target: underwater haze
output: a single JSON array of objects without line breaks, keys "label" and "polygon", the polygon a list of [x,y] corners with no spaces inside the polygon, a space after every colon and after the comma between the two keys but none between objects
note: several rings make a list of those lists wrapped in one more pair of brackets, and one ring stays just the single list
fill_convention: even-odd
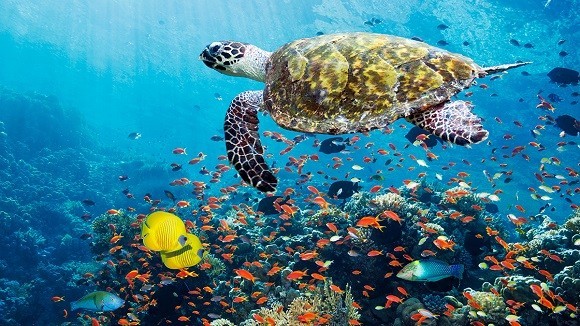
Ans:
[{"label": "underwater haze", "polygon": [[[580,1],[574,0],[448,0],[434,1],[324,0],[180,1],[70,0],[32,1],[4,0],[0,2],[0,217],[3,248],[0,252],[0,325],[357,325],[578,325],[580,298],[580,213],[579,86]],[[351,32],[386,34],[415,40],[420,49],[427,44],[468,57],[483,67],[522,62],[532,63],[481,78],[450,99],[470,102],[490,137],[469,147],[448,143],[402,119],[371,132],[334,135],[289,131],[276,124],[269,113],[259,113],[259,131],[265,160],[278,180],[277,191],[265,194],[245,182],[226,155],[224,118],[232,99],[245,90],[264,90],[264,83],[214,72],[200,60],[200,54],[211,42],[228,40],[249,43],[271,52],[296,39]],[[349,61],[351,72],[357,64],[372,66],[361,57]],[[364,54],[370,44],[356,44]],[[306,98],[292,93],[297,104]],[[321,56],[322,65],[333,60]],[[149,215],[158,210],[169,214]]]}]

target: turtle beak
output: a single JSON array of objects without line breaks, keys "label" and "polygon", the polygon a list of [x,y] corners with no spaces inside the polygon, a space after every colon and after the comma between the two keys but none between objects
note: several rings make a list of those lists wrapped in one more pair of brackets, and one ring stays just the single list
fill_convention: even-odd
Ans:
[{"label": "turtle beak", "polygon": [[215,59],[209,54],[209,50],[207,46],[200,54],[199,57],[200,61],[201,60],[205,63],[207,64],[207,62],[211,62],[215,63]]},{"label": "turtle beak", "polygon": [[206,46],[206,49],[203,50],[199,56],[199,59],[208,67],[217,70],[226,70],[221,65],[217,64],[217,63],[214,57],[210,55],[209,50]]}]

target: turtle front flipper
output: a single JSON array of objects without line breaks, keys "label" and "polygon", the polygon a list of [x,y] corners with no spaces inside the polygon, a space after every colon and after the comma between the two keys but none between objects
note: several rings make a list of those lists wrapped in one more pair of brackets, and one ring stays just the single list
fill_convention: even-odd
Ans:
[{"label": "turtle front flipper", "polygon": [[466,145],[479,143],[487,139],[489,132],[483,128],[480,118],[471,112],[472,105],[469,102],[457,100],[459,101],[446,102],[419,112],[413,114],[407,117],[407,120],[419,127],[447,141],[460,145]]},{"label": "turtle front flipper", "polygon": [[263,192],[271,192],[275,191],[277,184],[277,180],[265,162],[263,155],[263,148],[260,141],[258,131],[258,126],[259,122],[257,114],[258,109],[263,105],[263,91],[247,91],[241,93],[233,99],[227,112],[224,124],[225,140],[228,158],[230,162],[235,168],[243,180],[259,190]]}]

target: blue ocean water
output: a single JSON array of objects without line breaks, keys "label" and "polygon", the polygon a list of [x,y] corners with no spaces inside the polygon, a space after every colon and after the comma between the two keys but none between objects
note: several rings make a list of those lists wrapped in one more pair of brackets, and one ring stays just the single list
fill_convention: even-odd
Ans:
[{"label": "blue ocean water", "polygon": [[[464,181],[473,193],[497,194],[497,212],[476,213],[483,228],[486,217],[494,220],[490,227],[501,229],[501,237],[510,243],[532,241],[535,235],[522,236],[521,230],[539,229],[545,214],[560,227],[577,212],[579,156],[577,135],[561,129],[555,119],[565,115],[578,119],[578,84],[562,85],[552,82],[546,73],[557,67],[579,70],[579,2],[574,0],[530,1],[341,1],[337,0],[295,1],[27,1],[5,0],[0,5],[0,213],[5,249],[0,252],[0,325],[56,325],[90,323],[93,317],[106,326],[122,319],[147,325],[189,317],[183,324],[200,324],[219,315],[238,325],[259,308],[251,294],[261,290],[272,301],[281,301],[280,293],[268,292],[264,285],[242,286],[240,292],[226,290],[228,281],[234,282],[234,269],[248,268],[264,282],[281,282],[242,264],[257,260],[266,266],[274,263],[258,255],[267,244],[258,240],[276,228],[236,226],[237,234],[249,237],[253,246],[225,264],[227,273],[215,278],[197,267],[190,268],[202,276],[196,281],[175,279],[177,301],[171,308],[162,295],[159,274],[170,275],[153,253],[149,258],[153,289],[149,292],[131,288],[124,276],[133,269],[148,273],[133,235],[139,229],[129,227],[139,214],[148,214],[153,207],[173,208],[165,190],[192,206],[176,211],[185,220],[212,225],[218,230],[203,237],[215,257],[232,250],[218,238],[228,234],[218,226],[234,205],[255,205],[264,195],[243,184],[225,196],[221,189],[241,182],[233,169],[213,179],[202,170],[216,171],[226,150],[223,141],[210,139],[223,134],[223,117],[231,99],[244,90],[263,89],[261,82],[221,75],[207,68],[197,57],[206,45],[217,40],[239,40],[271,51],[294,39],[341,32],[369,32],[421,38],[424,42],[470,57],[483,66],[531,60],[531,65],[509,71],[497,79],[484,78],[456,98],[472,101],[490,133],[488,141],[469,148],[439,144],[430,150],[439,158],[429,161],[424,150],[404,137],[413,126],[401,119],[391,124],[392,134],[373,131],[348,148],[348,153],[322,154],[314,144],[330,136],[310,135],[286,154],[279,154],[288,144],[262,136],[269,164],[280,169],[277,196],[293,187],[295,204],[303,212],[314,210],[307,184],[325,193],[333,181],[359,179],[363,192],[381,184],[380,194],[393,187],[405,192],[404,180],[424,180],[441,194]],[[325,273],[344,289],[346,283],[353,287],[354,300],[362,306],[360,322],[373,326],[404,318],[392,308],[378,318],[375,306],[385,304],[385,296],[394,293],[397,284],[405,287],[418,298],[423,285],[390,281],[377,283],[369,298],[361,293],[364,282],[356,276],[339,272],[361,262],[351,261],[345,249],[338,258],[320,248],[318,259],[336,261]],[[343,238],[362,215],[346,219],[328,218],[315,226],[277,234],[281,265],[297,271],[284,247],[316,249],[315,241],[300,232],[325,232],[327,221],[340,225]],[[69,303],[94,290],[110,290],[123,296],[127,302],[119,313],[70,312]],[[536,269],[556,274],[578,261],[579,249],[571,235],[565,242],[547,241],[550,252],[566,259],[559,266],[546,262]],[[493,283],[504,274],[523,275],[546,281],[519,262],[517,269],[471,277],[450,292],[433,291],[433,295],[460,295],[467,286],[482,292],[482,281]],[[539,299],[530,295],[524,309],[514,312],[522,325],[562,320],[572,324],[578,320],[571,309],[549,315],[530,308]],[[222,307],[207,294],[189,309],[187,292],[206,285],[217,289],[229,307]],[[374,249],[393,252],[393,243],[422,239],[406,222],[402,239],[384,243],[376,240]],[[566,292],[560,281],[547,285],[570,304],[578,307],[579,288]],[[260,131],[280,132],[289,140],[302,134],[280,129],[267,115],[261,115]],[[170,186],[179,177],[206,183],[203,195],[192,193],[192,186]],[[113,244],[102,243],[120,230],[125,230],[120,253],[108,253]],[[203,208],[212,196],[220,199],[211,222],[205,223]],[[496,319],[470,316],[466,310],[463,322],[506,323],[507,312]],[[319,161],[306,160],[300,175],[289,159],[318,154]],[[386,256],[384,265],[368,264],[368,274],[384,275],[390,269]],[[463,247],[461,227],[448,225],[447,234]],[[489,255],[507,259],[490,234]],[[508,214],[528,220],[518,233]],[[473,274],[486,254],[471,255]],[[552,104],[555,111],[538,108],[540,95]],[[447,253],[436,256],[455,264],[458,256]],[[125,219],[107,215],[109,209],[121,210]],[[232,303],[235,296],[248,296],[249,303]],[[143,200],[145,195],[161,201],[156,207]],[[421,250],[407,250],[414,259],[421,259]],[[342,201],[325,197],[332,206],[341,207]],[[172,154],[174,148],[186,148],[187,155]],[[431,205],[432,214],[450,209]],[[205,158],[197,164],[187,163],[198,155]],[[183,165],[179,171],[171,171],[171,162]],[[580,285],[578,272],[568,276]],[[154,297],[162,304],[145,306]],[[342,165],[334,169],[335,157],[342,159]],[[127,136],[134,132],[142,134],[137,140]],[[524,300],[503,294],[503,300]],[[65,296],[63,301],[52,302],[53,296]],[[524,255],[544,257],[536,251]],[[319,268],[311,264],[309,274]]]}]

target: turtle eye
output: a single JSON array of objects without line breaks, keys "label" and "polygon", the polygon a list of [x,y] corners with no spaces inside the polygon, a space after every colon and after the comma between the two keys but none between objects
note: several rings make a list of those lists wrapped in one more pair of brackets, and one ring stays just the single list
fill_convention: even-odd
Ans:
[{"label": "turtle eye", "polygon": [[208,47],[210,54],[213,55],[217,54],[220,50],[222,46],[223,45],[219,42],[215,42],[211,44]]}]

